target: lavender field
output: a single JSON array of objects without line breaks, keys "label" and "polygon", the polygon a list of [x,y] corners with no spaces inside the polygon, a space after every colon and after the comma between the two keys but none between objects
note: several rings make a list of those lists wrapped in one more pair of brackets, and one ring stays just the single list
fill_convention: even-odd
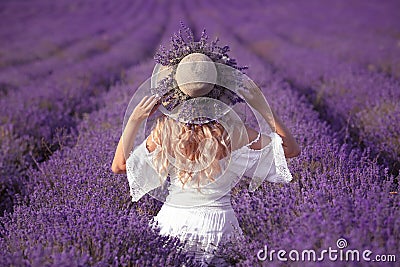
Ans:
[{"label": "lavender field", "polygon": [[[241,64],[250,67],[246,72],[261,88],[269,103],[290,129],[300,145],[303,153],[287,162],[294,178],[290,184],[265,183],[255,192],[248,192],[245,178],[233,190],[232,202],[246,241],[233,240],[220,251],[228,263],[234,266],[400,266],[400,195],[399,191],[400,139],[400,2],[395,0],[381,1],[344,0],[328,1],[309,0],[253,1],[168,1],[164,0],[110,1],[66,1],[35,0],[31,1],[0,1],[0,266],[183,266],[197,266],[193,259],[178,249],[182,245],[177,239],[160,236],[148,227],[148,223],[163,204],[147,195],[137,203],[131,203],[126,175],[112,173],[110,167],[120,136],[125,110],[136,89],[150,76],[154,66],[154,54],[161,44],[168,45],[170,36],[179,30],[181,21],[193,30],[198,40],[204,28],[211,39],[219,37],[221,45],[230,45],[230,54]],[[322,262],[294,261],[263,260],[256,256],[267,245],[269,249],[290,251],[338,249],[338,239],[346,239],[346,249],[360,250],[360,261],[332,261],[326,256]],[[395,255],[395,261],[377,262],[375,255]],[[361,253],[366,250],[372,251],[370,263],[362,259]]]}]

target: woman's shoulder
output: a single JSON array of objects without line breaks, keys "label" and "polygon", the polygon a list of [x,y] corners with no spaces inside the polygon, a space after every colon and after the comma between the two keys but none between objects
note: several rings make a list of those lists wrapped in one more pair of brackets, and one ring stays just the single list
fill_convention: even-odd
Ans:
[{"label": "woman's shoulder", "polygon": [[246,127],[247,134],[248,136],[249,144],[252,144],[248,147],[254,150],[259,150],[263,147],[261,147],[261,142],[260,133],[252,128],[247,126]]},{"label": "woman's shoulder", "polygon": [[153,136],[153,130],[148,137],[146,139],[146,147],[149,153],[153,152],[157,147],[158,146],[155,142]]},{"label": "woman's shoulder", "polygon": [[233,134],[232,139],[235,140],[236,146],[237,147],[233,147],[233,150],[241,149],[245,148],[249,148],[252,150],[261,150],[267,146],[269,146],[270,141],[271,143],[271,139],[268,135],[261,134],[257,131],[249,126],[246,126],[241,130],[236,129]]}]

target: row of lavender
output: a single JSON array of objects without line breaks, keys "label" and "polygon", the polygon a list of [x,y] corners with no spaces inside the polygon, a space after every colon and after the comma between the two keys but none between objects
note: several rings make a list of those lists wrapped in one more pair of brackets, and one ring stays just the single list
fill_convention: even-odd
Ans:
[{"label": "row of lavender", "polygon": [[[383,71],[398,78],[400,77],[399,48],[399,39],[400,35],[399,28],[398,12],[400,5],[399,1],[386,1],[383,5],[377,1],[362,1],[358,0],[346,1],[336,1],[332,4],[322,5],[316,0],[308,0],[300,4],[287,0],[278,2],[263,0],[263,1],[247,3],[238,1],[234,3],[236,8],[230,8],[230,17],[242,23],[234,25],[237,32],[246,32],[247,36],[251,36],[251,41],[266,41],[267,37],[272,37],[271,43],[264,42],[266,46],[273,45],[277,34],[282,39],[298,47],[309,48],[315,51],[331,54],[345,62],[360,64],[373,71]],[[236,12],[242,8],[250,8],[250,13]],[[254,25],[258,25],[258,30],[254,31]]]},{"label": "row of lavender", "polygon": [[[362,1],[337,1],[334,8],[327,5],[318,5],[318,1],[308,1],[301,9],[291,6],[289,13],[291,18],[295,17],[296,21],[290,21],[288,25],[284,25],[281,32],[284,38],[299,46],[305,46],[326,53],[331,53],[342,60],[347,62],[360,64],[372,71],[383,71],[400,79],[400,68],[398,48],[399,46],[399,24],[397,11],[400,7],[399,1],[388,1],[384,4]],[[292,31],[287,31],[290,27]],[[285,24],[286,20],[281,23]],[[287,33],[286,37],[283,33]]]},{"label": "row of lavender", "polygon": [[[399,233],[396,227],[399,222],[399,198],[389,193],[393,190],[394,177],[387,174],[387,169],[384,169],[373,160],[368,152],[352,147],[335,138],[331,127],[319,119],[319,115],[313,108],[306,97],[299,95],[297,89],[287,82],[285,76],[278,73],[273,66],[265,64],[264,60],[233,36],[219,20],[215,21],[209,20],[205,23],[200,19],[210,12],[209,8],[196,6],[197,13],[191,16],[198,27],[212,28],[222,39],[231,45],[232,49],[241,57],[239,62],[250,66],[248,75],[260,84],[269,102],[288,124],[302,147],[302,155],[289,163],[296,180],[292,184],[282,186],[271,184],[266,184],[254,194],[247,192],[245,187],[239,187],[233,200],[240,224],[247,235],[247,242],[234,241],[224,251],[232,262],[253,266],[259,262],[255,254],[267,244],[269,250],[313,249],[317,251],[336,246],[336,239],[345,238],[352,248],[361,250],[370,249],[375,253],[395,253],[400,247],[398,240]],[[336,261],[334,266],[341,265]],[[343,265],[349,266],[349,262]]]},{"label": "row of lavender", "polygon": [[[126,37],[125,32],[134,32],[143,22],[145,15],[151,13],[155,6],[154,2],[139,2],[134,5],[128,6],[122,10],[117,6],[97,10],[102,12],[91,12],[93,6],[87,9],[88,14],[82,11],[83,7],[78,8],[82,13],[80,17],[67,13],[60,6],[60,12],[66,13],[57,20],[55,20],[47,14],[44,18],[52,19],[52,23],[46,20],[42,23],[34,24],[28,33],[29,38],[23,36],[18,39],[19,43],[7,42],[10,48],[2,46],[2,62],[7,62],[6,56],[12,58],[11,63],[1,69],[0,78],[2,82],[3,94],[8,94],[9,88],[17,89],[25,85],[35,85],[49,79],[54,82],[58,75],[72,83],[72,79],[81,80],[86,76],[97,69],[82,69],[86,72],[79,76],[71,75],[67,72],[62,76],[60,72],[65,72],[80,62],[86,62],[100,54],[106,53]],[[41,32],[42,29],[46,29],[45,25],[57,25],[49,32]],[[29,36],[29,33],[34,33],[37,27],[38,36]],[[34,58],[30,59],[24,53],[30,53]],[[32,44],[32,39],[36,41],[37,47]],[[18,60],[22,56],[26,61]],[[57,27],[60,22],[63,27]],[[71,33],[70,24],[74,31]],[[25,26],[26,21],[22,20]],[[44,43],[49,42],[50,46]]]},{"label": "row of lavender", "polygon": [[[196,6],[187,6],[184,2],[183,11],[196,10],[187,14],[198,33],[203,26],[221,37],[221,42],[231,44],[233,55],[242,63],[250,66],[248,74],[260,84],[270,103],[292,130],[303,149],[301,156],[290,162],[290,167],[295,178],[293,183],[286,185],[265,184],[256,193],[250,193],[242,186],[235,189],[233,203],[246,237],[246,242],[232,241],[234,245],[225,247],[224,252],[228,262],[252,266],[259,264],[256,254],[266,243],[270,249],[326,249],[334,246],[338,237],[345,237],[353,249],[370,249],[375,253],[392,253],[399,250],[399,235],[395,227],[399,222],[399,199],[389,193],[392,178],[365,154],[358,150],[343,145],[333,137],[333,133],[327,124],[320,120],[307,99],[296,92],[285,79],[239,43],[223,26],[211,20],[199,20],[209,11]],[[21,265],[29,261],[37,265],[98,265],[129,266],[180,265],[185,255],[175,251],[174,247],[180,245],[171,241],[163,248],[164,239],[149,230],[147,220],[158,211],[161,204],[147,197],[136,204],[131,205],[126,175],[111,175],[110,166],[120,133],[125,108],[139,82],[147,78],[153,66],[151,61],[127,72],[127,78],[132,84],[112,87],[108,93],[99,97],[105,103],[105,107],[85,118],[78,128],[80,137],[76,146],[58,151],[36,171],[31,169],[29,175],[33,180],[26,185],[32,194],[16,208],[14,213],[3,219],[4,226],[2,245],[5,253],[3,263]],[[178,26],[178,21],[170,21],[170,29],[175,31]],[[172,9],[181,10],[179,5],[173,5]],[[335,266],[345,265],[335,261]]]},{"label": "row of lavender", "polygon": [[[45,59],[34,61],[1,70],[5,77],[10,69],[18,73],[18,79],[27,76],[30,80],[20,86],[16,84],[14,90],[8,92],[0,101],[1,138],[0,173],[2,188],[0,212],[6,209],[10,210],[13,200],[13,195],[18,192],[23,195],[29,193],[25,189],[20,187],[21,181],[28,178],[25,173],[27,168],[45,160],[56,150],[63,146],[69,146],[74,144],[77,137],[76,124],[80,121],[83,114],[92,112],[105,104],[99,96],[108,90],[110,86],[119,80],[124,78],[124,72],[127,67],[140,63],[143,59],[150,55],[158,43],[168,14],[163,13],[164,6],[158,4],[154,1],[144,1],[125,9],[129,11],[121,14],[115,13],[108,21],[112,21],[112,17],[120,18],[120,27],[118,23],[103,24],[105,32],[101,35],[93,36],[85,29],[86,37],[62,50],[64,58],[54,55]],[[153,21],[147,21],[147,15],[155,13],[165,14],[156,17]],[[105,35],[107,39],[106,46],[99,47],[98,43]],[[29,50],[29,43],[25,42],[25,50]],[[142,36],[142,30],[147,32],[146,36]],[[59,36],[55,35],[55,43]],[[136,42],[139,38],[143,42]],[[53,72],[49,76],[48,71]]]},{"label": "row of lavender", "polygon": [[[127,14],[129,16],[135,15],[129,12],[136,9],[138,12],[141,2],[133,3],[125,2],[120,5],[116,5],[105,1],[84,1],[64,2],[36,1],[34,6],[28,2],[20,2],[10,1],[2,3],[1,13],[3,25],[7,25],[7,27],[3,27],[0,33],[0,38],[8,41],[3,43],[1,48],[2,54],[1,69],[9,68],[61,55],[65,49],[92,38],[96,35],[103,33],[107,33],[111,29],[118,31],[118,25],[124,27],[121,23]],[[95,5],[99,5],[103,8],[95,8]],[[29,24],[29,30],[27,30],[27,24]]]},{"label": "row of lavender", "polygon": [[[149,215],[146,211],[154,213],[160,207],[158,203],[149,199],[143,203],[132,205],[128,192],[126,180],[121,176],[113,175],[110,169],[112,157],[121,132],[122,120],[126,106],[138,86],[152,73],[153,58],[141,64],[125,70],[126,75],[119,85],[112,86],[109,91],[97,97],[105,107],[83,118],[77,129],[80,135],[74,148],[65,147],[55,152],[49,160],[40,164],[38,169],[30,168],[27,175],[32,179],[22,185],[32,194],[19,199],[13,213],[9,213],[1,220],[5,227],[1,231],[1,246],[3,255],[0,259],[0,265],[35,266],[89,266],[177,266],[182,262],[187,262],[190,267],[191,258],[179,250],[180,245],[177,239],[168,239],[159,236],[148,228]],[[164,40],[172,34],[180,24],[172,15],[162,36]],[[165,10],[170,14],[182,13],[179,5],[174,5]],[[137,40],[146,44],[148,40]]]},{"label": "row of lavender", "polygon": [[20,200],[13,213],[2,218],[4,228],[1,232],[1,242],[2,254],[0,258],[0,265],[5,266],[156,266],[178,266],[180,262],[186,261],[185,255],[176,250],[180,245],[176,239],[168,240],[159,236],[147,227],[151,211],[159,209],[158,205],[149,199],[138,205],[131,205],[126,177],[113,175],[110,169],[111,160],[120,134],[123,112],[129,99],[128,92],[133,93],[133,88],[151,72],[152,64],[147,63],[131,70],[135,83],[115,86],[103,97],[107,102],[104,108],[84,118],[78,127],[80,137],[75,147],[56,151],[48,161],[42,163],[39,170],[30,170],[29,175],[32,179],[24,185],[32,194]]},{"label": "row of lavender", "polygon": [[[372,150],[382,164],[389,167],[393,173],[397,174],[400,167],[400,140],[398,123],[400,119],[400,81],[370,66],[383,64],[379,60],[392,60],[392,71],[400,62],[398,48],[398,41],[392,34],[400,27],[398,18],[392,14],[391,6],[399,5],[394,1],[383,5],[373,6],[360,2],[335,2],[335,6],[319,4],[313,1],[307,1],[299,8],[295,5],[264,1],[249,7],[250,13],[239,12],[241,6],[225,10],[226,14],[234,20],[229,23],[216,13],[208,11],[216,4],[202,2],[205,10],[243,43],[265,60],[266,64],[273,65],[282,76],[302,93],[309,96],[314,105],[340,134],[344,140],[350,137],[353,142]],[[247,4],[237,2],[236,5],[247,6]],[[367,28],[364,23],[374,24]],[[350,38],[342,37],[346,32]],[[380,39],[375,42],[371,36]],[[369,41],[359,42],[369,37]],[[326,40],[329,40],[329,45],[325,46]],[[384,66],[377,69],[387,70]],[[280,18],[284,13],[285,19]],[[369,21],[372,15],[374,20]],[[396,75],[388,70],[390,74]]]}]

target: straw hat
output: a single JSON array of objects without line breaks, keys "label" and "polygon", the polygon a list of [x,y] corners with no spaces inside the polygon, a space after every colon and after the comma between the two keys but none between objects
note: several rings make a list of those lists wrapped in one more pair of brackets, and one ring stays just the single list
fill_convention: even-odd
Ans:
[{"label": "straw hat", "polygon": [[191,53],[183,58],[178,65],[175,76],[179,89],[186,94],[192,97],[196,97],[203,96],[207,94],[213,89],[215,84],[217,80],[217,70],[214,63],[211,58],[201,53]]},{"label": "straw hat", "polygon": [[[234,105],[235,103],[244,101],[240,97],[230,90],[220,86],[217,81],[218,75],[221,70],[210,57],[202,53],[191,53],[183,57],[177,65],[171,66],[170,65],[164,66],[159,63],[155,65],[151,79],[151,86],[153,93],[162,96],[159,108],[161,112],[170,117],[186,123],[205,123],[221,117],[230,110],[229,106]],[[231,67],[227,66],[225,69]]]},{"label": "straw hat", "polygon": [[236,103],[245,102],[237,93],[237,89],[242,87],[243,73],[247,66],[242,67],[238,66],[235,59],[231,58],[228,54],[230,49],[228,45],[222,46],[218,46],[218,38],[210,43],[204,29],[199,40],[195,42],[193,33],[190,28],[182,25],[182,30],[172,36],[169,49],[161,45],[154,57],[156,64],[152,72],[150,92],[154,95],[159,95],[161,104],[158,108],[165,115],[169,116],[188,123],[192,122],[201,123],[217,119],[224,115],[229,108],[234,106]]},{"label": "straw hat", "polygon": [[156,64],[153,70],[151,84],[153,88],[159,86],[161,81],[172,74],[172,77],[176,82],[177,87],[186,95],[190,97],[197,97],[206,95],[213,89],[217,79],[217,69],[211,58],[204,54],[200,53],[191,53],[183,58],[177,66],[175,74],[173,74],[173,67]]}]

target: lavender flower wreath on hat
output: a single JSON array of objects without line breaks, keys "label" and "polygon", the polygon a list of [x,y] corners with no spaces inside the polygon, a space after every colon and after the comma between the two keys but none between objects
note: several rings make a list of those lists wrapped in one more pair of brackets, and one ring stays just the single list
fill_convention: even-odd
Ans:
[{"label": "lavender flower wreath on hat", "polygon": [[[234,69],[241,73],[248,68],[247,66],[241,67],[237,66],[236,60],[231,58],[227,53],[231,49],[227,45],[222,47],[218,46],[218,38],[209,44],[207,35],[203,29],[199,42],[195,42],[193,33],[190,28],[181,23],[183,30],[180,30],[171,37],[170,49],[168,51],[162,44],[155,56],[155,60],[158,64],[154,67],[153,76],[163,72],[163,78],[152,84],[151,92],[160,96],[160,109],[164,114],[169,115],[179,106],[179,110],[178,119],[183,122],[201,124],[207,123],[216,119],[215,116],[207,117],[195,116],[202,113],[202,108],[199,101],[188,101],[199,97],[214,100],[213,107],[218,110],[214,114],[223,114],[227,106],[232,106],[240,102],[245,102],[240,96],[230,89],[215,83],[217,76],[225,75],[218,70],[214,65],[218,65],[223,64],[230,68]],[[193,75],[197,77],[201,76],[209,82],[189,82]],[[231,78],[233,83],[240,84],[242,76],[235,73]],[[207,105],[203,105],[203,110],[208,109]],[[219,100],[221,105],[216,104]],[[194,66],[198,70],[193,70]]]}]

